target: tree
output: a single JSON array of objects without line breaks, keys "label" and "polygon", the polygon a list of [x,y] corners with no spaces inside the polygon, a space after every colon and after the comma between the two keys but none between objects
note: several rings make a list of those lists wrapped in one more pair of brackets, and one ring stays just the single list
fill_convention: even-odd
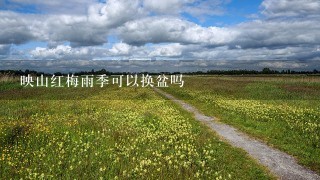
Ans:
[{"label": "tree", "polygon": [[271,68],[263,68],[262,73],[263,74],[271,74],[273,72],[269,69]]}]

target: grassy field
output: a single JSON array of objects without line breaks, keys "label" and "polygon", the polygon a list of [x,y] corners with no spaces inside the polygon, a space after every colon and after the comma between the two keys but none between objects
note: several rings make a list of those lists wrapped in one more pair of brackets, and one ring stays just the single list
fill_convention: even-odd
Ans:
[{"label": "grassy field", "polygon": [[299,163],[304,165],[320,173],[320,76],[267,76],[263,77],[243,76],[194,76],[185,78],[186,83],[184,88],[171,87],[164,90],[183,100],[188,102],[196,107],[207,115],[216,117],[221,121],[231,125],[243,131],[256,138],[266,142],[271,145],[292,155],[298,159]]},{"label": "grassy field", "polygon": [[[189,114],[170,101],[164,99],[149,88],[119,88],[110,86],[105,88],[21,88],[17,82],[0,82],[0,179],[106,179],[275,179],[266,169],[250,158],[241,150],[234,148],[217,138],[215,134],[197,121]],[[178,90],[176,94],[183,95],[191,90],[189,84],[184,92]],[[191,83],[192,79],[188,79],[186,84]]]}]

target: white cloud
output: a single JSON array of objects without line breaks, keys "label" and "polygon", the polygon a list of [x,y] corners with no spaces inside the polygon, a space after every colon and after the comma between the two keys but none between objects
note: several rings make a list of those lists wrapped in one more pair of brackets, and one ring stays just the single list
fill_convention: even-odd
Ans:
[{"label": "white cloud", "polygon": [[61,45],[60,45],[55,48],[50,48],[52,49],[38,47],[30,52],[31,55],[36,59],[48,59],[52,60],[57,59],[61,59],[65,60],[72,59],[77,59],[79,60],[88,59],[92,58],[90,49],[85,47],[79,48],[73,48],[69,46]]},{"label": "white cloud", "polygon": [[127,44],[123,43],[116,43],[118,44],[114,44],[112,48],[111,47],[110,52],[114,55],[130,55],[132,50],[135,48]]},{"label": "white cloud", "polygon": [[184,48],[184,46],[183,46],[178,43],[173,43],[171,44],[163,45],[159,45],[155,46],[153,51],[151,52],[150,52],[149,56],[154,57],[177,57],[181,56]]},{"label": "white cloud", "polygon": [[66,16],[59,16],[50,16],[43,24],[43,29],[47,40],[56,41],[69,41],[72,46],[84,46],[101,45],[108,41],[107,40],[108,29],[97,27],[96,29],[93,23],[87,21],[86,17],[78,16],[80,17]]},{"label": "white cloud", "polygon": [[109,0],[104,4],[96,4],[91,6],[88,10],[88,20],[93,23],[97,26],[103,26],[109,28],[117,27],[118,26],[123,24],[124,23],[137,18],[141,17],[142,15],[146,15],[143,9],[142,8],[139,0],[129,0],[131,1],[123,0]]},{"label": "white cloud", "polygon": [[206,28],[198,25],[178,18],[166,17],[149,17],[151,18],[146,18],[128,22],[123,26],[119,28],[119,35],[123,41],[132,44],[137,44],[139,45],[149,43],[161,43],[165,42],[197,44],[213,45],[216,46],[223,45],[230,42],[234,39],[238,32],[226,28],[212,27]]},{"label": "white cloud", "polygon": [[56,42],[63,41],[61,42],[68,41],[75,46],[88,45],[97,45],[102,44],[106,42],[106,38],[108,31],[100,28],[94,28],[87,20],[85,16],[57,15],[42,15],[38,16],[34,15],[22,15],[17,13],[9,12],[0,12],[0,29],[1,27],[0,36],[0,44],[22,44],[27,42],[36,40],[41,41]]}]

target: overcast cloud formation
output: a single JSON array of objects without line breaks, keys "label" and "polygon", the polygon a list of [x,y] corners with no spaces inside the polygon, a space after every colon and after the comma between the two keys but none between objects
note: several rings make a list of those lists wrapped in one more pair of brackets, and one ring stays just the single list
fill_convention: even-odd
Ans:
[{"label": "overcast cloud formation", "polygon": [[105,1],[91,0],[0,0],[0,59],[67,60],[150,59],[161,59],[178,60],[182,59],[197,60],[320,60],[320,0],[260,0],[258,9],[255,14],[248,13],[242,16],[250,16],[255,18],[229,24],[225,22],[235,10],[229,6],[234,0],[110,0]]}]

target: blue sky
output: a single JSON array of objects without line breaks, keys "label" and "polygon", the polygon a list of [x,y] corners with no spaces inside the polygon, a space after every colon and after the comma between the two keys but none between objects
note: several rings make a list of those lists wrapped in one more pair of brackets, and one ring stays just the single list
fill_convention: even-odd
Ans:
[{"label": "blue sky", "polygon": [[146,60],[150,59],[165,60],[291,60],[320,60],[320,2],[316,0],[308,0],[304,1],[296,0],[164,0],[160,1],[156,0],[62,0],[50,1],[38,0],[0,0],[0,60],[112,60]]}]

